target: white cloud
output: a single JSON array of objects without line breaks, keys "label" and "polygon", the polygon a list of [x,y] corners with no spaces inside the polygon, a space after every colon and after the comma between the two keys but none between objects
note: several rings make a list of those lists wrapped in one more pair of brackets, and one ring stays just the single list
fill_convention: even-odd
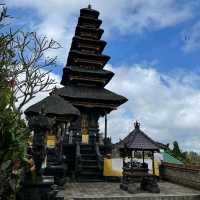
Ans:
[{"label": "white cloud", "polygon": [[[198,88],[194,88],[192,83],[192,75],[188,74],[190,82],[184,81],[187,77],[187,74],[177,74],[176,77],[162,74],[158,72],[153,68],[145,68],[138,65],[134,65],[130,67],[123,66],[116,68],[109,66],[106,67],[115,72],[115,76],[108,86],[108,88],[119,93],[127,97],[129,101],[120,107],[118,111],[111,113],[109,117],[109,132],[113,139],[116,141],[128,134],[133,125],[134,120],[139,120],[141,123],[141,128],[149,134],[153,138],[158,141],[165,143],[176,141],[180,142],[182,148],[187,149],[192,149],[200,151],[200,146],[196,141],[200,140],[200,125],[199,121],[200,109],[200,92]],[[196,75],[194,75],[194,83],[196,80]]]},{"label": "white cloud", "polygon": [[[115,76],[108,85],[107,88],[128,98],[128,102],[118,108],[118,110],[112,112],[108,117],[108,135],[112,137],[112,141],[116,142],[126,136],[133,128],[133,124],[135,120],[139,120],[141,123],[141,128],[155,140],[165,143],[171,143],[176,140],[179,142],[181,147],[185,150],[193,150],[200,151],[200,144],[196,141],[200,141],[200,125],[199,121],[200,111],[200,90],[196,87],[196,75],[184,73],[173,76],[162,74],[157,71],[152,67],[147,68],[143,66],[135,64],[129,67],[125,66],[115,67],[107,64],[106,68],[115,72]],[[39,93],[24,109],[33,104],[48,96],[48,92],[43,93]],[[59,88],[60,76],[51,73],[51,77],[55,79]],[[100,128],[101,132],[104,132],[104,120],[100,119]]]},{"label": "white cloud", "polygon": [[[108,86],[112,90],[124,95],[130,100],[127,103],[120,107],[118,111],[113,111],[109,117],[108,132],[112,136],[114,141],[125,136],[133,126],[133,120],[138,119],[141,123],[142,127],[150,136],[159,141],[166,143],[174,140],[178,140],[183,148],[192,149],[200,151],[200,147],[197,142],[200,138],[198,134],[200,131],[200,123],[197,121],[200,113],[200,92],[196,86],[199,79],[195,74],[179,74],[176,76],[172,76],[161,74],[153,68],[144,68],[140,65],[134,65],[131,67],[122,66],[117,68],[110,66],[106,66],[116,73],[115,76]],[[109,0],[93,1],[94,8],[100,11],[100,18],[103,19],[103,26],[106,35],[111,37],[116,29],[119,34],[141,33],[146,30],[153,30],[173,26],[184,21],[191,18],[195,13],[193,1],[159,0]],[[67,52],[71,43],[71,38],[73,34],[79,13],[79,9],[86,6],[87,2],[79,0],[69,1],[71,0],[16,0],[6,1],[9,8],[16,7],[20,13],[20,8],[33,8],[40,20],[34,23],[30,22],[31,26],[35,23],[34,28],[39,30],[40,33],[53,38],[62,44],[63,49],[55,52],[59,57],[62,63],[66,60]],[[185,51],[191,51],[198,43],[199,39],[198,32],[200,26],[198,22],[193,28],[190,35],[190,40],[184,45]],[[33,104],[48,95],[48,93],[41,93],[28,104]],[[56,76],[58,83],[60,78]],[[102,122],[99,126],[103,127]],[[52,74],[53,78],[56,75]]]},{"label": "white cloud", "polygon": [[186,31],[186,29],[182,34],[183,43],[183,48],[182,48],[185,53],[189,53],[194,51],[198,49],[200,49],[200,21],[196,22],[191,28],[191,29]]},{"label": "white cloud", "polygon": [[[193,1],[188,2],[184,1],[178,3],[178,1],[174,0],[117,0],[119,1],[113,0],[101,0],[97,1],[91,1],[94,8],[100,11],[100,18],[103,19],[103,26],[105,29],[105,36],[113,36],[113,31],[117,30],[117,32],[123,34],[140,33],[146,30],[153,30],[173,26],[190,18],[195,15]],[[77,22],[77,18],[79,14],[79,8],[86,7],[88,2],[80,0],[47,0],[43,1],[39,0],[15,0],[7,1],[8,8],[17,7],[20,12],[20,8],[33,8],[40,20],[36,22],[35,28],[39,30],[39,32],[55,39],[64,47],[62,50],[56,51],[59,55],[60,62],[65,62],[66,58],[66,53],[71,45],[71,37],[74,33],[75,26]],[[31,26],[34,23],[28,22]]]}]

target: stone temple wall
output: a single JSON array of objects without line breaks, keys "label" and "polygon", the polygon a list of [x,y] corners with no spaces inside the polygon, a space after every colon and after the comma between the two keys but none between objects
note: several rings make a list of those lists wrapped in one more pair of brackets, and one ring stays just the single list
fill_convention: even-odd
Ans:
[{"label": "stone temple wall", "polygon": [[193,188],[200,190],[200,168],[192,166],[188,166],[172,164],[163,163],[161,166],[160,171],[161,178],[168,181],[183,185]]}]

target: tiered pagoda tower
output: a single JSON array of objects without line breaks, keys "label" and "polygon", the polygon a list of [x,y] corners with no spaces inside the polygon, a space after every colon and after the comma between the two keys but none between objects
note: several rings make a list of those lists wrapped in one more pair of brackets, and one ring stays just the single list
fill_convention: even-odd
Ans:
[{"label": "tiered pagoda tower", "polygon": [[[51,131],[55,136],[54,143],[54,147],[49,147],[47,154],[47,168],[46,173],[55,177],[66,176],[62,174],[74,175],[79,180],[101,180],[103,176],[103,156],[107,153],[110,146],[107,136],[107,114],[128,100],[126,98],[110,91],[104,88],[113,77],[114,73],[103,68],[111,57],[102,54],[107,42],[100,39],[104,31],[100,27],[102,21],[98,18],[99,12],[92,9],[89,4],[88,8],[84,8],[80,10],[80,14],[69,53],[66,65],[63,70],[63,74],[61,83],[64,87],[52,91],[51,96],[28,108],[25,113],[27,117],[37,116],[42,109],[45,110],[46,116],[50,117],[55,116],[56,122]],[[99,118],[105,116],[105,135],[103,140],[99,134],[99,127],[98,122]],[[62,166],[67,164],[67,170]],[[58,159],[58,154],[61,159]]]},{"label": "tiered pagoda tower", "polygon": [[64,97],[68,101],[78,108],[81,114],[80,118],[75,123],[71,123],[70,129],[74,134],[85,135],[85,140],[82,136],[82,142],[92,144],[97,136],[99,131],[98,121],[100,116],[104,116],[128,100],[124,97],[112,92],[104,88],[106,84],[110,81],[114,74],[113,72],[103,69],[110,57],[102,53],[107,43],[101,39],[104,30],[100,28],[102,21],[98,18],[99,12],[93,9],[89,4],[88,8],[84,8],[80,10],[80,15],[78,19],[78,23],[76,27],[75,34],[73,38],[66,65],[63,70],[63,74],[61,83],[64,87],[56,91],[57,95]]}]

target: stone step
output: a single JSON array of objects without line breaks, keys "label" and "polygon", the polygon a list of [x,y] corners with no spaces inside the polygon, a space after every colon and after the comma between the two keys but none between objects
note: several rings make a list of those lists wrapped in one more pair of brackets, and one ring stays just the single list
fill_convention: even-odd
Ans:
[{"label": "stone step", "polygon": [[85,178],[79,178],[79,180],[77,180],[81,183],[85,183],[96,182],[104,182],[104,179],[102,178],[96,179],[98,178],[94,179],[96,178],[91,179]]},{"label": "stone step", "polygon": [[83,159],[90,160],[96,160],[97,159],[95,154],[81,154],[81,156]]},{"label": "stone step", "polygon": [[95,156],[96,159],[96,154],[95,153],[91,153],[87,152],[88,153],[81,153],[81,156],[89,156],[87,157],[91,156]]},{"label": "stone step", "polygon": [[95,152],[86,150],[81,150],[80,152],[81,156],[83,154],[87,154],[85,155],[89,154],[96,155]]},{"label": "stone step", "polygon": [[97,164],[97,160],[89,159],[84,159],[82,157],[80,161],[82,165],[92,165]]},{"label": "stone step", "polygon": [[82,171],[80,172],[80,176],[86,176],[90,177],[90,175],[92,179],[92,176],[98,176],[102,175],[100,171],[98,170],[94,171]]},{"label": "stone step", "polygon": [[122,196],[104,197],[86,197],[75,197],[72,199],[77,200],[200,200],[200,195],[194,195],[190,194],[184,195],[164,195],[152,196],[150,193],[149,195],[141,196],[136,195],[134,196]]},{"label": "stone step", "polygon": [[83,150],[94,151],[94,148],[91,146],[80,146],[80,150]]},{"label": "stone step", "polygon": [[64,190],[59,190],[56,195],[55,200],[64,200]]},{"label": "stone step", "polygon": [[104,181],[104,177],[100,174],[92,175],[87,174],[89,175],[84,175],[80,174],[77,178],[78,178],[78,182],[100,182]]},{"label": "stone step", "polygon": [[89,154],[96,155],[95,152],[86,150],[81,150],[80,153],[81,155],[86,154],[86,155]]},{"label": "stone step", "polygon": [[79,161],[84,162],[97,163],[97,160],[95,159],[96,160],[92,159],[85,159],[81,158],[81,160]]},{"label": "stone step", "polygon": [[89,174],[96,172],[100,171],[99,170],[98,168],[84,168],[82,165],[82,171],[87,172]]},{"label": "stone step", "polygon": [[82,165],[82,167],[84,170],[87,169],[93,169],[98,170],[98,165],[96,164],[92,165]]},{"label": "stone step", "polygon": [[95,173],[99,173],[100,170],[97,168],[89,168],[85,167],[85,169],[82,165],[82,169],[81,167],[82,171],[81,172],[82,174],[86,173],[84,174],[90,174],[88,175]]},{"label": "stone step", "polygon": [[92,150],[82,149],[84,150],[80,150],[80,153],[83,154],[95,154],[96,155],[94,151]]},{"label": "stone step", "polygon": [[80,150],[86,149],[89,150],[94,150],[94,146],[92,145],[80,145]]},{"label": "stone step", "polygon": [[50,165],[45,168],[45,173],[54,174],[63,174],[64,175],[66,170],[66,166],[60,165]]},{"label": "stone step", "polygon": [[96,182],[103,181],[104,179],[102,174],[99,170],[93,171],[89,170],[91,171],[81,171],[77,178],[78,178],[78,182]]}]

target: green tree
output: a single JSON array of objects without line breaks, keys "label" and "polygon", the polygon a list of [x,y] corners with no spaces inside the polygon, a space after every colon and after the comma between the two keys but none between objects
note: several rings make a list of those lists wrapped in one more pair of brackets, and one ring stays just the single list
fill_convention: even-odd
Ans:
[{"label": "green tree", "polygon": [[198,165],[199,167],[200,163],[200,156],[197,152],[191,151],[189,152],[187,152],[186,160],[186,164],[193,165]]},{"label": "green tree", "polygon": [[15,111],[14,106],[15,99],[13,89],[14,88],[13,81],[10,77],[10,72],[7,66],[15,64],[15,55],[10,46],[12,39],[11,35],[7,35],[1,34],[0,39],[0,184],[0,198],[6,200],[15,199],[15,194],[19,187],[20,178],[22,174],[22,170],[26,160],[27,136],[27,129],[24,122],[21,119],[19,113]]},{"label": "green tree", "polygon": [[14,65],[10,66],[10,70],[12,70],[12,78],[14,78],[16,85],[14,91],[15,96],[17,96],[18,103],[17,110],[22,113],[22,108],[33,98],[34,98],[36,94],[40,92],[49,91],[55,83],[54,79],[51,78],[50,73],[53,67],[55,67],[56,61],[56,57],[50,57],[46,56],[47,52],[61,47],[56,41],[52,40],[54,39],[48,40],[45,36],[41,36],[34,32],[30,32],[18,31],[15,35],[14,39],[12,42],[12,47],[15,53],[16,57],[15,57],[17,62]]},{"label": "green tree", "polygon": [[[23,170],[27,163],[27,147],[29,131],[21,117],[22,112],[21,111],[22,107],[32,99],[38,92],[47,90],[49,85],[54,84],[54,80],[50,78],[49,74],[50,72],[49,67],[55,64],[56,58],[45,58],[45,53],[50,49],[55,49],[59,47],[58,43],[53,40],[48,41],[46,37],[39,37],[36,33],[19,31],[13,32],[4,32],[3,29],[5,27],[3,21],[7,17],[6,8],[3,8],[2,13],[0,13],[0,90],[0,199],[5,200],[13,200],[19,188],[23,173]],[[20,99],[20,103],[17,108],[15,104],[17,99]]]},{"label": "green tree", "polygon": [[174,156],[178,158],[182,157],[181,150],[180,149],[177,141],[174,141],[173,144],[173,148],[172,152]]}]

